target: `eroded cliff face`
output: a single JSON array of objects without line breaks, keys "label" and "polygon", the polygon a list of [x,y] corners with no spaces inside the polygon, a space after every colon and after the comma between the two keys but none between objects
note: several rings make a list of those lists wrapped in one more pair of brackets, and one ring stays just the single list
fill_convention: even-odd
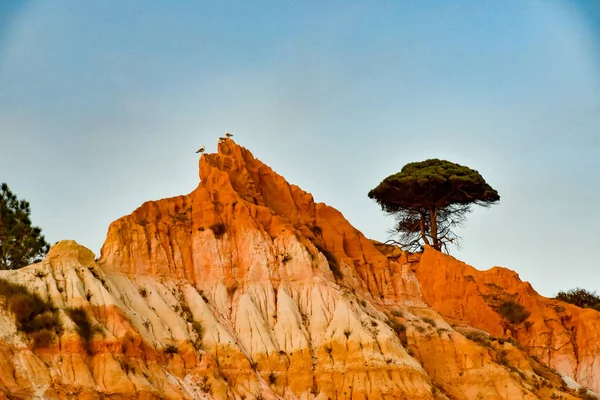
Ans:
[{"label": "eroded cliff face", "polygon": [[[563,375],[571,378],[600,393],[600,313],[592,309],[584,309],[553,299],[549,299],[539,295],[528,282],[522,282],[516,273],[505,268],[495,267],[486,271],[480,271],[451,257],[427,248],[417,263],[413,264],[412,268],[421,284],[421,291],[426,302],[448,320],[459,321],[484,330],[495,336],[502,337],[514,337],[528,352]],[[524,322],[516,324],[511,323],[497,311],[499,305],[508,300],[522,304],[531,314]]]},{"label": "eroded cliff face", "polygon": [[[576,398],[560,376],[526,354],[529,348],[504,340],[473,341],[464,336],[486,335],[476,327],[500,337],[506,334],[500,318],[483,321],[469,310],[454,316],[455,308],[444,303],[444,293],[449,291],[448,302],[459,302],[460,294],[453,292],[451,273],[437,275],[446,282],[427,279],[427,266],[453,262],[429,249],[420,257],[377,247],[349,224],[337,210],[314,201],[311,195],[286,181],[230,139],[220,142],[218,154],[204,154],[200,161],[200,185],[189,195],[145,203],[131,214],[112,223],[98,261],[90,251],[68,240],[55,244],[44,261],[21,270],[0,272],[0,278],[23,284],[57,308],[64,329],[51,345],[33,349],[30,337],[18,331],[12,315],[2,308],[0,319],[0,392],[17,398],[270,399],[494,399]],[[80,338],[66,308],[82,306],[98,329],[88,344]],[[558,346],[558,340],[543,341],[532,334],[539,346],[535,353],[565,374],[594,386],[596,381],[579,374],[579,361],[569,370],[543,356],[543,346]],[[503,290],[518,291],[525,287],[515,283]],[[576,360],[581,359],[584,343],[578,345]],[[565,305],[564,315],[576,315]]]}]

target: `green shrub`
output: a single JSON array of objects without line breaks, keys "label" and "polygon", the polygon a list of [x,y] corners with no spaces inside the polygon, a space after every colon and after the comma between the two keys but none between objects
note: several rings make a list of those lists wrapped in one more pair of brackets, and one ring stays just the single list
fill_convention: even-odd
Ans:
[{"label": "green shrub", "polygon": [[226,230],[226,225],[223,223],[219,222],[219,223],[212,224],[209,228],[213,231],[215,238],[219,239],[225,234]]},{"label": "green shrub", "polygon": [[14,315],[16,326],[18,331],[30,334],[32,339],[34,348],[46,347],[52,343],[55,334],[60,334],[61,328],[57,310],[51,302],[46,302],[38,295],[29,291],[25,286],[15,284],[6,280],[0,279],[0,293],[6,300],[6,308]]},{"label": "green shrub", "polygon": [[404,316],[403,312],[399,309],[395,309],[391,311],[391,315],[395,317],[403,318]]},{"label": "green shrub", "polygon": [[334,276],[335,280],[341,280],[343,277],[338,261],[334,254],[327,249],[317,244],[315,246],[326,258],[329,265],[330,269]]},{"label": "green shrub", "polygon": [[595,291],[591,291],[591,292],[581,288],[576,288],[568,291],[561,291],[557,293],[556,299],[572,304],[582,308],[592,308],[596,309],[596,307],[600,306],[600,298]]},{"label": "green shrub", "polygon": [[434,327],[436,327],[436,322],[432,319],[427,317],[423,317],[422,320],[424,322],[425,322]]},{"label": "green shrub", "polygon": [[508,300],[503,302],[498,308],[498,312],[503,316],[510,322],[517,325],[523,322],[529,317],[530,313],[524,306],[516,302]]},{"label": "green shrub", "polygon": [[39,296],[28,293],[26,294],[18,294],[7,299],[8,304],[8,308],[14,315],[16,319],[18,329],[27,332],[32,332],[35,330],[31,323],[36,315],[44,312],[46,308],[46,305]]}]

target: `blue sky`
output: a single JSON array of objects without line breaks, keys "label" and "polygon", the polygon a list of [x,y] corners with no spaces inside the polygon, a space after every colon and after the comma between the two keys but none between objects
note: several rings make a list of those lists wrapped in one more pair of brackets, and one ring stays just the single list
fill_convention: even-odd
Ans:
[{"label": "blue sky", "polygon": [[2,1],[0,10],[0,179],[32,204],[32,219],[44,229],[48,240],[74,239],[98,253],[110,222],[134,210],[145,201],[187,193],[196,187],[198,179],[196,148],[205,144],[211,152],[225,129],[235,133],[235,139],[286,178],[342,212],[359,229],[371,238],[385,240],[392,223],[366,195],[368,191],[408,162],[438,157],[476,168],[502,196],[498,206],[473,212],[462,230],[463,247],[452,254],[482,270],[501,264],[515,270],[545,296],[576,286],[600,291],[600,265],[597,248],[600,232],[600,4],[592,1],[431,1],[251,2]]}]

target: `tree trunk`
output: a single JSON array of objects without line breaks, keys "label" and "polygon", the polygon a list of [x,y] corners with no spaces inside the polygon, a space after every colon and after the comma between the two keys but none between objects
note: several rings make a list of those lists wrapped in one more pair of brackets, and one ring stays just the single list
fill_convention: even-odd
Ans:
[{"label": "tree trunk", "polygon": [[425,215],[422,214],[421,216],[420,223],[420,230],[421,236],[425,244],[430,245],[430,243],[427,237],[425,230],[425,225],[424,221]]},{"label": "tree trunk", "polygon": [[433,244],[433,247],[438,250],[440,250],[441,246],[441,245],[438,238],[437,219],[437,208],[434,208],[429,210],[430,220],[430,236],[432,240]]}]

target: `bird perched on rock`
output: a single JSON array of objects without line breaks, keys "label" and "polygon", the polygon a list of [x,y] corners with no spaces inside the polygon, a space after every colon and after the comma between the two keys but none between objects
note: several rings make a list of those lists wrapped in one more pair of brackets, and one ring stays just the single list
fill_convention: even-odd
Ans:
[{"label": "bird perched on rock", "polygon": [[197,149],[196,153],[203,153],[205,151],[205,147],[204,146],[202,147],[198,150]]},{"label": "bird perched on rock", "polygon": [[228,139],[229,138],[233,136],[234,135],[228,132],[226,132],[225,135]]}]

